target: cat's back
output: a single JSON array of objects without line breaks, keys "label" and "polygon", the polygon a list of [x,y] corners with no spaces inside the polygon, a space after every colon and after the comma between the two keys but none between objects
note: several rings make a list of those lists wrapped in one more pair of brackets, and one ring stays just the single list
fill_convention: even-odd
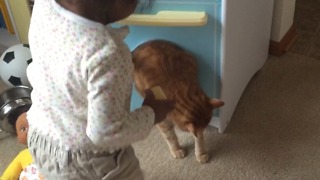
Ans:
[{"label": "cat's back", "polygon": [[132,53],[133,57],[133,62],[135,67],[135,71],[147,71],[149,72],[165,74],[172,77],[173,76],[187,74],[190,76],[196,76],[197,70],[196,64],[196,60],[193,55],[183,49],[177,45],[171,42],[163,40],[153,40],[144,43],[138,46]]}]

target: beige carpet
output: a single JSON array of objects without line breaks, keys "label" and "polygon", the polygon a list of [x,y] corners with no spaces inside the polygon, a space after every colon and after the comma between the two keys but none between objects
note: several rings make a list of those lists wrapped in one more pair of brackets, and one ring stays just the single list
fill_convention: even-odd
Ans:
[{"label": "beige carpet", "polygon": [[[0,52],[4,52],[7,48],[8,47],[2,46],[0,43]],[[0,53],[0,57],[1,55],[3,53]]]},{"label": "beige carpet", "polygon": [[189,150],[189,156],[182,160],[176,160],[170,157],[166,145],[157,131],[152,132],[147,140],[135,145],[137,153],[140,158],[148,180],[210,180],[214,179],[239,180],[290,180],[294,179],[315,180],[320,179],[320,95],[320,61],[306,58],[302,56],[291,54],[286,54],[280,58],[271,57],[260,72],[252,79],[241,99],[229,126],[224,134],[219,134],[211,130],[207,130],[206,139],[211,159],[209,164],[201,165],[196,162],[193,152],[193,140],[190,135],[182,133],[182,144]]},{"label": "beige carpet", "polygon": [[[214,128],[209,128],[205,134],[211,159],[210,163],[202,165],[196,162],[193,152],[193,138],[188,134],[179,132],[182,144],[188,151],[188,156],[180,161],[172,158],[166,145],[156,128],[147,139],[134,145],[136,151],[146,175],[146,180],[266,180],[315,180],[320,179],[320,95],[320,61],[291,53],[287,53],[281,57],[271,57],[264,66],[251,81],[241,99],[229,126],[224,134],[217,133]],[[15,155],[23,147],[16,143],[15,138],[1,133],[0,138],[0,172],[2,172]]]}]

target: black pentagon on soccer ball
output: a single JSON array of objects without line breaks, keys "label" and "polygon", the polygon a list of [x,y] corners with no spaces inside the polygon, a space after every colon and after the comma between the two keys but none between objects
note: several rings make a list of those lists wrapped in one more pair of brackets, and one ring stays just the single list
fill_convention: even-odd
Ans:
[{"label": "black pentagon on soccer ball", "polygon": [[11,77],[7,80],[14,86],[22,85],[22,83],[21,78],[13,76],[9,76]]},{"label": "black pentagon on soccer ball", "polygon": [[3,60],[5,62],[8,64],[9,63],[15,58],[14,52],[7,52],[4,57]]},{"label": "black pentagon on soccer ball", "polygon": [[32,59],[30,59],[28,60],[27,61],[28,66],[32,61]]}]

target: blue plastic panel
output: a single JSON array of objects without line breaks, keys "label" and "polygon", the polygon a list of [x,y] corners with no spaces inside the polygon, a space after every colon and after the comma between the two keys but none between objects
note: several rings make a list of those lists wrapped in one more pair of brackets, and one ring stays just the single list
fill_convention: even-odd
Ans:
[{"label": "blue plastic panel", "polygon": [[[165,39],[176,43],[194,54],[198,60],[199,79],[201,85],[209,96],[214,97],[218,97],[220,88],[220,61],[221,23],[221,0],[201,0],[197,1],[193,0],[176,0],[172,1],[156,0],[151,4],[147,5],[143,3],[147,1],[141,1],[140,5],[137,9],[136,13],[141,14],[154,14],[161,10],[184,11],[205,11],[208,15],[208,22],[205,26],[197,27],[161,27],[139,26],[131,26],[129,36],[125,39],[131,50],[132,50],[140,44],[146,41],[154,39]],[[131,109],[134,109],[141,106],[142,99],[135,90],[133,91]]]}]

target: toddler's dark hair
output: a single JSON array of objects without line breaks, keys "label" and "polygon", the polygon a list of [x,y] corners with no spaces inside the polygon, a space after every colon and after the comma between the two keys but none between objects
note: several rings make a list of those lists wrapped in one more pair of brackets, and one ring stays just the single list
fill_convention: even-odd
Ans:
[{"label": "toddler's dark hair", "polygon": [[9,114],[8,116],[8,120],[9,124],[11,124],[15,129],[16,123],[16,122],[18,118],[22,113],[26,112],[30,109],[31,105],[24,105],[12,110]]}]

